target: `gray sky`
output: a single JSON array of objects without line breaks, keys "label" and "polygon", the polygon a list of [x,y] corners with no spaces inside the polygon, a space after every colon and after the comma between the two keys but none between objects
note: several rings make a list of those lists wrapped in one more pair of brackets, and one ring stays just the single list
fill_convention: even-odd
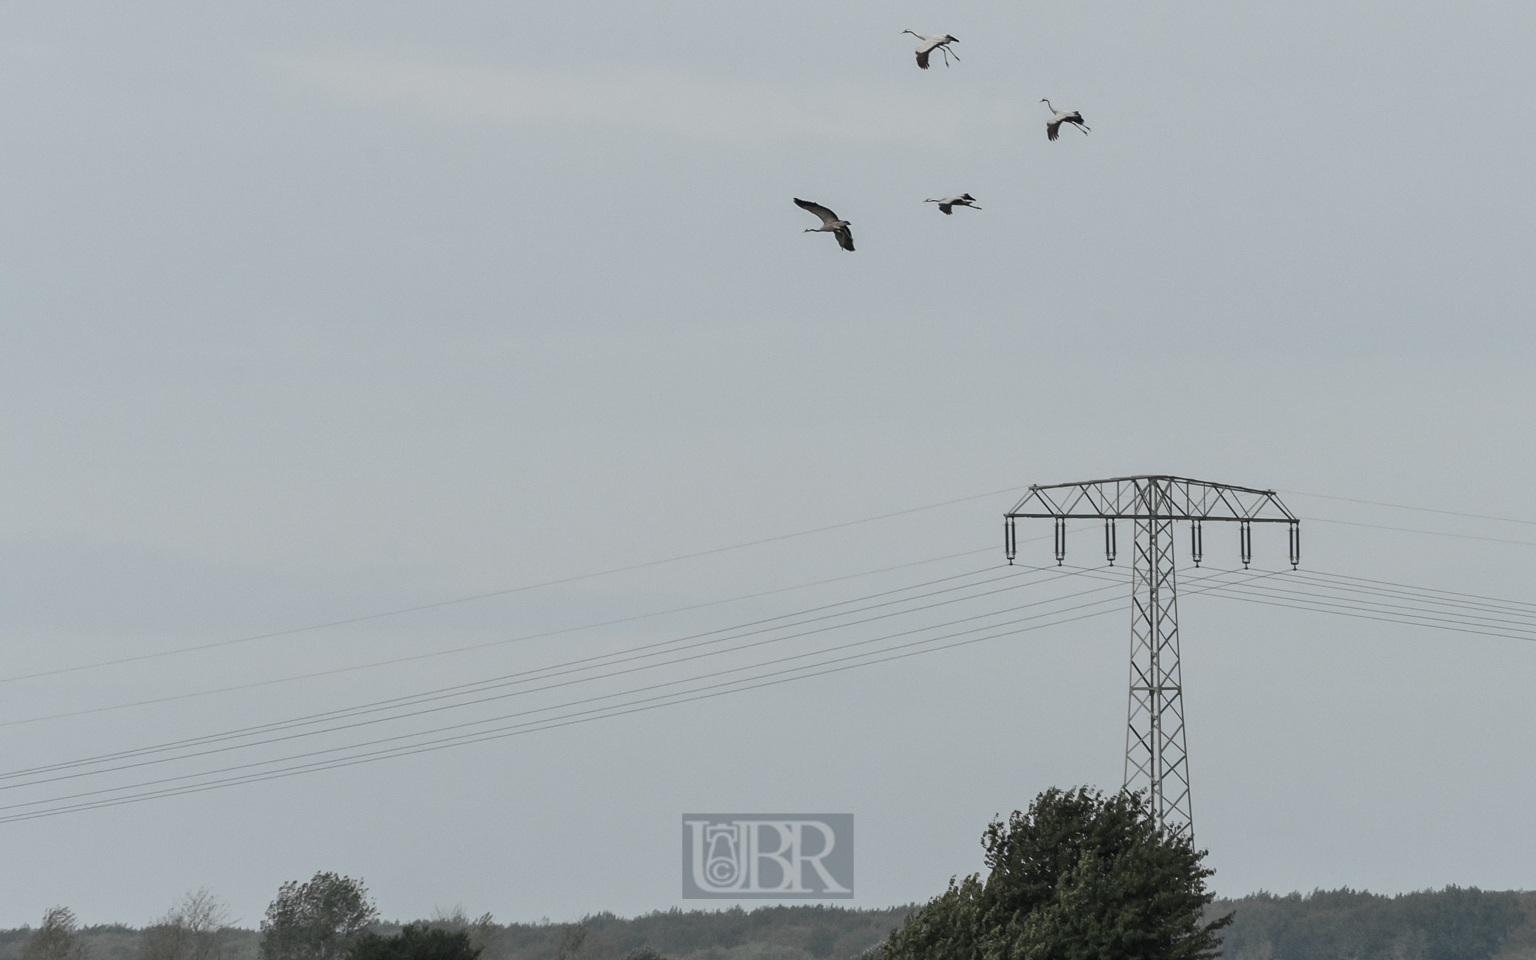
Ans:
[{"label": "gray sky", "polygon": [[[1304,495],[1350,497],[1532,520],[1533,112],[1536,11],[1521,3],[1216,4],[608,3],[8,4],[0,12],[1,460],[0,679],[283,630],[639,563],[1037,482],[1159,471],[1276,488],[1309,520],[1303,535],[1305,568],[1530,601],[1535,545],[1536,527],[1392,510]],[[1108,616],[791,684],[401,759],[1,826],[0,924],[19,925],[64,902],[89,922],[148,922],[193,887],[208,886],[253,925],[280,883],[324,869],[365,877],[388,917],[459,905],[512,921],[678,905],[679,814],[704,810],[836,810],[858,817],[858,905],[922,900],[980,864],[979,831],[1050,784],[1120,784],[1129,610]],[[1181,606],[1197,834],[1225,895],[1347,885],[1391,892],[1446,884],[1533,888],[1531,645],[1191,596]],[[745,623],[1000,563],[998,519],[1016,495],[1002,495],[690,561],[335,628],[0,685],[0,772],[201,736]],[[596,630],[134,708],[50,717],[497,641],[989,548],[992,552]],[[824,201],[853,222],[857,254],[815,234],[791,196]],[[917,71],[905,28],[960,36],[955,67]],[[1083,112],[1094,132],[1046,143],[1042,97]],[[943,217],[921,199],[965,190],[985,208]],[[85,779],[5,795],[13,803],[96,788]],[[1209,532],[1210,563],[1236,565],[1236,533]],[[1281,565],[1284,539],[1262,533],[1258,563]],[[1096,530],[1081,531],[1071,558],[1096,564]],[[1383,525],[1475,535],[1480,541],[1389,531]],[[191,772],[194,765],[146,768],[142,780]]]}]

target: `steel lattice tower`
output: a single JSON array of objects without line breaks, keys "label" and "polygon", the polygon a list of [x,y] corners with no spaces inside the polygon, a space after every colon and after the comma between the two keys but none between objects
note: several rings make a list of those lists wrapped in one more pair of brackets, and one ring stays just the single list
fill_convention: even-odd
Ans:
[{"label": "steel lattice tower", "polygon": [[1106,557],[1112,566],[1117,552],[1116,520],[1125,519],[1134,522],[1132,578],[1132,635],[1123,790],[1144,792],[1160,826],[1193,839],[1192,810],[1180,665],[1174,549],[1175,521],[1189,522],[1192,560],[1199,567],[1203,553],[1203,521],[1238,522],[1241,559],[1246,570],[1252,558],[1252,523],[1288,523],[1291,562],[1293,569],[1299,562],[1299,521],[1273,492],[1167,476],[1140,476],[1048,486],[1034,486],[1005,516],[1005,550],[1011,564],[1017,553],[1016,518],[1052,518],[1055,522],[1055,554],[1059,566],[1065,558],[1067,519],[1095,518],[1104,520]]}]

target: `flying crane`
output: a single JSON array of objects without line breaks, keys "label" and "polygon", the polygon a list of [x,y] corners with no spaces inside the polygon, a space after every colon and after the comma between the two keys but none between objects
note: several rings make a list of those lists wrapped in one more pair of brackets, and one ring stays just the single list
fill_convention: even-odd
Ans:
[{"label": "flying crane", "polygon": [[949,58],[952,54],[958,63],[958,56],[948,49],[948,45],[959,40],[948,34],[925,36],[909,29],[902,32],[906,34],[910,34],[918,38],[919,43],[916,49],[916,62],[921,69],[927,70],[929,66],[929,55],[937,48],[945,58],[945,66],[949,67]]},{"label": "flying crane", "polygon": [[843,249],[850,252],[855,251],[850,229],[851,223],[838,217],[835,213],[825,206],[814,202],[793,198],[796,205],[818,216],[823,221],[819,228],[806,228],[805,232],[832,232]]},{"label": "flying crane", "polygon": [[1048,140],[1053,141],[1057,140],[1060,126],[1064,122],[1074,124],[1086,134],[1091,128],[1087,127],[1080,112],[1059,110],[1053,107],[1048,99],[1042,98],[1041,102],[1045,102],[1053,115],[1047,123]]},{"label": "flying crane", "polygon": [[953,206],[962,206],[980,210],[981,208],[975,204],[975,198],[968,193],[936,199],[927,199],[923,202],[933,202],[939,205],[938,209],[945,215],[951,215]]}]

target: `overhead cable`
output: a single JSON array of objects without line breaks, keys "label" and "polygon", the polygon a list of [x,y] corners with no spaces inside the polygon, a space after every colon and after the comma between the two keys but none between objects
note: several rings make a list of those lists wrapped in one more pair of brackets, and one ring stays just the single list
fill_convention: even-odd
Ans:
[{"label": "overhead cable", "polygon": [[263,687],[470,652],[630,623],[839,582],[990,552],[993,548],[988,547],[876,569],[716,600],[531,634],[525,634],[469,645],[270,679],[125,703],[0,722],[0,727],[34,723],[153,705]]},{"label": "overhead cable", "polygon": [[[937,645],[956,636],[993,629],[997,626],[962,631],[957,634],[912,641],[897,646],[789,668],[676,693],[656,695],[645,700],[588,709],[556,717],[525,721],[503,728],[462,733],[431,742],[393,746],[353,756],[318,760],[289,768],[240,774],[223,780],[161,788],[128,796],[87,798],[95,794],[112,793],[258,766],[269,766],[284,759],[242,765],[190,775],[1,807],[0,812],[75,799],[82,802],[0,816],[1,823],[62,814],[309,773],[545,730],[735,693],[885,662],[1032,631],[1114,612],[1112,597],[1056,612],[1057,615],[1086,607],[1106,607],[1097,611]],[[1232,576],[1245,578],[1237,583],[1277,576],[1280,572],[1217,571],[1190,584]],[[350,750],[413,737],[406,735],[350,746]],[[732,671],[717,672],[670,683],[672,685],[712,678]],[[625,695],[621,693],[564,704],[564,708]],[[1189,596],[1230,586],[1230,581],[1187,592]],[[413,736],[418,737],[453,728],[420,732]],[[627,693],[643,692],[662,685],[653,685]],[[313,754],[302,754],[286,760],[302,759]],[[558,705],[541,712],[563,708]]]},{"label": "overhead cable", "polygon": [[[1014,571],[993,578],[773,626],[762,625],[854,603],[997,570],[991,567],[976,571],[744,624],[645,644],[512,673],[319,713],[131,750],[50,765],[0,773],[0,780],[266,733],[325,722],[452,697],[464,696],[505,686],[535,681],[675,652],[680,644],[695,640],[683,650],[725,642],[865,612],[898,603],[904,603],[1005,580],[1023,581],[1030,573],[1054,572],[1054,568],[1001,568]],[[845,623],[835,624],[762,642],[779,642],[1002,593],[1023,585],[1022,581],[1009,587],[948,599]],[[723,648],[717,653],[730,653],[752,646]],[[664,665],[692,657],[657,664]]]},{"label": "overhead cable", "polygon": [[1,684],[215,649],[381,619],[514,594],[721,554],[936,509],[1016,491],[1024,487],[1014,486],[944,501],[709,549],[485,592],[308,625],[206,643],[0,678]]},{"label": "overhead cable", "polygon": [[[90,776],[163,763],[175,762],[192,758],[321,735],[455,709],[596,681],[704,658],[739,652],[758,647],[886,618],[882,616],[848,624],[837,624],[785,637],[772,637],[741,646],[693,654],[664,661],[636,666],[515,691],[463,702],[450,704],[349,723],[332,722],[330,726],[258,740],[188,753],[183,752],[150,760],[141,760],[98,769],[46,777],[41,774],[93,766],[176,750],[181,751],[209,744],[279,732],[307,725],[300,723],[279,725],[275,724],[268,728],[256,728],[229,734],[220,734],[78,760],[24,770],[13,771],[0,775],[0,779],[26,778],[22,782],[0,785],[0,791],[30,786],[46,782]],[[895,633],[772,660],[766,663],[775,663],[818,655],[833,650],[840,650],[888,640],[990,618],[1110,589],[1117,584],[1094,588],[1079,592],[961,618],[937,624],[931,624]],[[902,611],[895,615],[908,612],[919,612],[955,601],[951,600],[916,608],[912,611]],[[760,663],[719,671],[723,674],[756,668]],[[1022,623],[1039,617],[1026,617],[1009,623]],[[347,716],[326,718],[330,721],[353,719]],[[397,709],[416,705],[410,702],[393,707]],[[549,679],[548,675],[531,678],[532,681]],[[975,629],[990,629],[999,625],[992,624]],[[563,671],[550,676],[559,676],[573,671]],[[466,724],[489,722],[482,720]],[[663,655],[675,651],[662,651]]]}]

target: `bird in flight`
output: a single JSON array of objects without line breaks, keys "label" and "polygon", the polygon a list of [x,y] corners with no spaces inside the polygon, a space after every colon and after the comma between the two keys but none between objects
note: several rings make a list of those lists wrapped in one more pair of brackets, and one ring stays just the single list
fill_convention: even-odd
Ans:
[{"label": "bird in flight", "polygon": [[806,228],[805,232],[829,232],[834,234],[843,250],[854,252],[854,245],[850,229],[850,222],[839,218],[833,211],[818,203],[794,198],[794,204],[818,216],[823,221],[819,228]]},{"label": "bird in flight", "polygon": [[939,205],[938,209],[945,215],[951,215],[953,206],[971,207],[978,210],[983,208],[976,206],[975,199],[968,193],[936,199],[928,199],[923,202],[933,202]]},{"label": "bird in flight", "polygon": [[919,67],[925,70],[929,69],[929,56],[935,49],[939,50],[944,57],[945,66],[949,67],[949,58],[952,54],[958,63],[958,56],[948,49],[948,45],[954,42],[958,42],[957,38],[947,34],[924,36],[909,29],[902,32],[917,37],[919,41],[916,51],[916,60]]},{"label": "bird in flight", "polygon": [[1042,98],[1041,102],[1045,103],[1052,112],[1052,116],[1047,122],[1047,128],[1048,140],[1053,141],[1057,140],[1060,126],[1064,122],[1074,124],[1086,134],[1091,128],[1087,127],[1080,112],[1057,110],[1051,105],[1048,99]]}]

